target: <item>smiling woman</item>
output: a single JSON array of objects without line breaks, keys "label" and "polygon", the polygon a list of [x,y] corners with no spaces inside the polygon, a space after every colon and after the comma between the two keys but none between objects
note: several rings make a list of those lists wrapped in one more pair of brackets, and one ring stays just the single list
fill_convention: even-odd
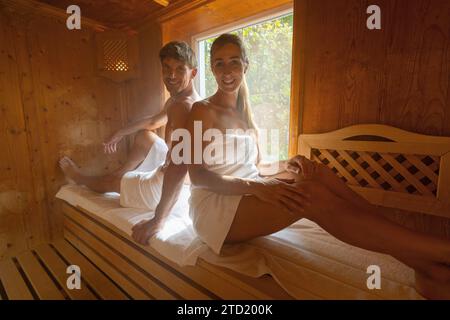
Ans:
[{"label": "smiling woman", "polygon": [[[285,13],[280,16],[261,22],[249,23],[245,26],[230,32],[242,38],[248,52],[248,59],[252,62],[246,74],[250,102],[254,111],[253,115],[254,121],[258,128],[278,134],[273,136],[273,142],[267,147],[278,151],[277,160],[287,159],[288,155],[289,135],[291,71],[293,26],[293,13]],[[216,37],[211,36],[198,41],[199,61],[199,76],[198,80],[200,95],[204,97],[211,95],[216,91],[216,85],[209,64],[211,46]],[[268,161],[269,158],[262,158]]]}]

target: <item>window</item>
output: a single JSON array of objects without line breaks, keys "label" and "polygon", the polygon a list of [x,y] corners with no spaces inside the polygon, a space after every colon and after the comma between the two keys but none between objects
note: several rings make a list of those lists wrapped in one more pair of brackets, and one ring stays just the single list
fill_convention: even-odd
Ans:
[{"label": "window", "polygon": [[[247,79],[254,119],[258,127],[269,131],[278,129],[279,139],[279,159],[287,159],[288,155],[289,131],[290,102],[291,69],[293,26],[293,14],[291,12],[283,15],[237,29],[230,32],[240,36],[244,42],[250,62]],[[215,93],[217,89],[216,83],[210,69],[209,56],[211,45],[215,38],[226,30],[221,32],[216,32],[215,36],[205,37],[197,41],[198,47],[199,69],[198,86],[201,97],[207,97]],[[272,148],[269,143],[268,148]]]}]

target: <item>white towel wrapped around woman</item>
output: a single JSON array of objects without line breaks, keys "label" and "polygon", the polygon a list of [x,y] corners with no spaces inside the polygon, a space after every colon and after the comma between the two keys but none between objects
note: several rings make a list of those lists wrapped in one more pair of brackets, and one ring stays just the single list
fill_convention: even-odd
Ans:
[{"label": "white towel wrapped around woman", "polygon": [[[242,197],[242,195],[224,195],[209,191],[205,189],[194,186],[191,187],[190,208],[189,214],[193,222],[193,226],[201,240],[207,244],[215,253],[219,254],[225,240],[227,236]],[[204,165],[205,169],[223,175],[252,179],[261,179],[256,165],[258,157],[258,151],[256,139],[253,135],[243,134],[235,134],[227,133],[223,135],[223,139],[215,139],[206,147],[210,150],[214,149],[223,151],[212,154],[210,159]]]}]

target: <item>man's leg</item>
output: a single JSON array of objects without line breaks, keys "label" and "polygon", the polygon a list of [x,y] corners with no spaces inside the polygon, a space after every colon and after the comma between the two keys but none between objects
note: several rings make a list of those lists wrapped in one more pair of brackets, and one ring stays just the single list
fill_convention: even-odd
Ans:
[{"label": "man's leg", "polygon": [[124,174],[137,168],[144,160],[158,137],[155,133],[147,130],[141,130],[136,134],[134,143],[128,157],[127,161],[124,165],[108,175],[100,176],[90,176],[84,175],[76,164],[69,157],[63,157],[59,163],[61,168],[68,179],[73,181],[78,184],[86,186],[92,190],[100,193],[111,192],[120,192],[120,183],[121,179]]}]

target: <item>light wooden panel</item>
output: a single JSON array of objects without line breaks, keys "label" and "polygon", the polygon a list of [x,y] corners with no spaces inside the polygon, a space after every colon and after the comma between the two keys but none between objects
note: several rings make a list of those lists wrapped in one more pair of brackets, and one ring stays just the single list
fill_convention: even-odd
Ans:
[{"label": "light wooden panel", "polygon": [[22,94],[20,86],[22,77],[19,70],[19,63],[14,44],[16,39],[13,22],[11,18],[3,13],[0,8],[0,131],[1,164],[0,169],[0,259],[6,256],[10,256],[23,250],[31,243],[41,240],[45,229],[45,218],[35,196],[35,189],[32,183],[32,167],[30,163],[31,156],[27,138],[26,122],[22,105]]},{"label": "light wooden panel", "polygon": [[[366,8],[373,3],[365,0],[336,1],[332,0],[295,0],[295,18],[298,26],[302,23],[303,30],[296,28],[294,38],[304,39],[294,53],[294,61],[303,59],[304,68],[297,68],[300,72],[294,74],[293,83],[297,100],[296,106],[300,115],[299,133],[313,134],[327,132],[355,124],[368,123],[384,124],[414,132],[431,135],[450,136],[450,53],[449,49],[450,29],[450,2],[438,0],[382,0],[375,2],[381,8],[382,20],[382,30],[371,31],[366,28]],[[391,218],[413,229],[450,236],[450,220],[437,217],[403,212]]]},{"label": "light wooden panel", "polygon": [[75,300],[95,300],[96,298],[82,281],[81,288],[76,290],[70,290],[67,286],[67,280],[68,276],[67,269],[68,265],[58,255],[55,250],[51,248],[48,244],[44,244],[35,249],[36,251],[40,258],[40,259],[44,261],[46,266],[49,270],[53,276],[64,290],[70,299]]},{"label": "light wooden panel", "polygon": [[162,22],[162,26],[163,44],[173,40],[183,40],[190,43],[193,36],[218,27],[241,20],[284,5],[292,3],[292,0],[267,0],[253,1],[231,0],[215,0],[207,3],[175,17]]},{"label": "light wooden panel", "polygon": [[289,156],[293,156],[297,153],[298,139],[299,132],[303,132],[302,127],[302,115],[304,99],[305,78],[306,56],[306,25],[307,5],[306,1],[294,1],[294,31],[293,36],[291,78],[290,113],[289,138]]},{"label": "light wooden panel", "polygon": [[113,28],[125,28],[143,21],[150,15],[154,15],[163,10],[165,7],[160,4],[175,5],[181,1],[179,0],[160,0],[156,1],[150,0],[130,0],[124,1],[102,0],[39,0],[40,2],[48,4],[64,10],[70,5],[76,4],[80,7],[82,14],[90,18],[101,22]]},{"label": "light wooden panel", "polygon": [[28,289],[26,284],[13,261],[11,260],[0,261],[0,280],[1,280],[7,295],[10,300],[32,300],[33,296]]},{"label": "light wooden panel", "polygon": [[376,3],[381,8],[382,18],[382,30],[367,30],[366,25],[366,9],[372,2],[364,0],[335,1],[331,0],[296,0],[306,7],[306,48],[306,55],[303,121],[303,133],[327,132],[350,125],[361,123],[379,123],[394,126],[405,130],[432,135],[450,135],[450,85],[449,74],[450,2],[438,0],[381,0]]},{"label": "light wooden panel", "polygon": [[104,174],[118,167],[126,158],[124,147],[115,155],[104,155],[101,143],[111,134],[122,126],[126,120],[125,105],[122,86],[111,81],[97,76],[95,66],[94,30],[85,27],[80,31],[69,31],[61,20],[21,12],[0,5],[0,111],[2,115],[0,122],[0,142],[2,150],[0,173],[0,257],[10,256],[40,243],[62,236],[62,218],[53,197],[61,185],[65,182],[57,164],[58,159],[63,155],[71,156],[89,174]]},{"label": "light wooden panel", "polygon": [[[82,241],[90,246],[103,246],[104,248],[99,251],[102,256],[114,264],[119,269],[122,265],[117,256],[109,255],[108,251],[113,248],[123,255],[122,259],[127,259],[132,262],[128,265],[128,271],[137,265],[148,273],[153,278],[159,279],[161,283],[175,291],[184,299],[205,299],[218,297],[225,299],[292,299],[270,276],[255,279],[239,274],[225,268],[214,266],[200,259],[195,267],[191,266],[180,267],[175,263],[166,259],[149,246],[142,246],[133,242],[129,236],[106,221],[91,213],[80,208],[75,208],[64,202],[62,206],[67,220],[64,236],[73,244],[85,254],[84,248],[78,246],[77,242]],[[161,290],[155,291],[155,285],[149,287],[153,294],[161,295]],[[199,285],[203,287],[202,291],[199,290]]]},{"label": "light wooden panel", "polygon": [[47,300],[63,300],[64,297],[57,287],[48,275],[44,270],[36,258],[30,250],[26,252],[21,254],[18,258],[19,262],[35,291],[40,299]]},{"label": "light wooden panel", "polygon": [[[159,51],[162,46],[161,35],[161,29],[157,23],[149,24],[140,31],[139,35],[140,63],[140,75],[137,79],[129,81],[125,84],[121,95],[126,111],[126,118],[127,122],[133,122],[144,116],[155,114],[161,110],[164,104],[163,88],[161,68],[159,57]],[[162,134],[164,130],[159,130],[158,134]]]}]

